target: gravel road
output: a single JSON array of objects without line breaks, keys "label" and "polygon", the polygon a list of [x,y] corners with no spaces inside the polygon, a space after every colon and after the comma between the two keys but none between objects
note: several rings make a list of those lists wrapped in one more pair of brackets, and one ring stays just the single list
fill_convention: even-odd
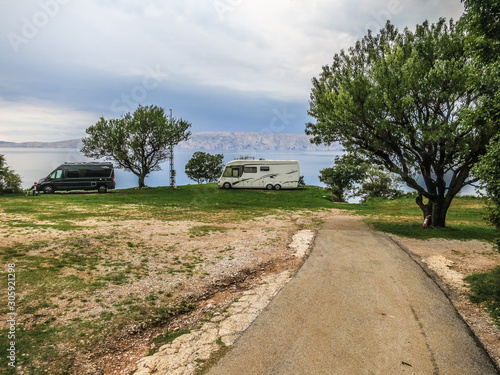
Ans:
[{"label": "gravel road", "polygon": [[210,370],[210,375],[295,374],[435,374],[499,374],[494,364],[471,333],[443,292],[412,258],[385,235],[371,230],[356,217],[338,216],[328,220],[319,233],[310,256],[298,273],[281,291],[234,345],[233,349]]}]

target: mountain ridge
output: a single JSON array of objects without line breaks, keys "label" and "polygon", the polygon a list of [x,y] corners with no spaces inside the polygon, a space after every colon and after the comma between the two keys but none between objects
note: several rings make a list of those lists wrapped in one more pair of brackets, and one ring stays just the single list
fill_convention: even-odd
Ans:
[{"label": "mountain ridge", "polygon": [[[205,150],[229,150],[233,151],[256,150],[299,151],[337,151],[341,150],[340,144],[326,145],[315,145],[310,143],[310,137],[304,134],[284,133],[231,132],[201,132],[192,134],[190,139],[179,143],[176,148],[182,149]],[[0,141],[0,148],[5,147],[32,148],[67,148],[80,149],[83,145],[81,139],[74,139],[70,140],[51,142],[19,142],[21,143]]]}]

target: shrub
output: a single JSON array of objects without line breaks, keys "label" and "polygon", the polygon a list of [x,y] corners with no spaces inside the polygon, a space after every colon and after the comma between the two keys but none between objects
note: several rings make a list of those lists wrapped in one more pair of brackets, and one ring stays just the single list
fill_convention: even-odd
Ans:
[{"label": "shrub", "polygon": [[0,155],[0,194],[9,193],[17,193],[22,191],[21,186],[21,177],[17,174],[6,164],[4,155]]}]

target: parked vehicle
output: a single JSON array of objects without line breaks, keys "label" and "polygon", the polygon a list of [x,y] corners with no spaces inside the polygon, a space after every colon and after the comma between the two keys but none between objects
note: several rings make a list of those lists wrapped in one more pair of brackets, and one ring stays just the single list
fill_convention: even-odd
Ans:
[{"label": "parked vehicle", "polygon": [[300,178],[300,169],[299,162],[294,160],[234,160],[226,164],[224,171],[218,182],[218,186],[225,189],[236,188],[264,188],[269,190],[292,189],[297,188]]},{"label": "parked vehicle", "polygon": [[83,190],[96,190],[100,193],[106,193],[108,189],[115,189],[115,184],[114,169],[112,163],[106,162],[79,162],[77,163],[65,163],[61,165],[52,172],[45,178],[40,180],[38,186],[38,190],[43,191],[48,194],[58,191]]}]

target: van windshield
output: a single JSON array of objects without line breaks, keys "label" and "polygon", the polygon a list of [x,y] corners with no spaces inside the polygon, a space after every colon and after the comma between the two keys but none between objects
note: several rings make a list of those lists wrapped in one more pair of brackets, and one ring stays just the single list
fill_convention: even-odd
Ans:
[{"label": "van windshield", "polygon": [[53,172],[50,176],[51,179],[58,179],[62,177],[62,170],[57,170]]}]

